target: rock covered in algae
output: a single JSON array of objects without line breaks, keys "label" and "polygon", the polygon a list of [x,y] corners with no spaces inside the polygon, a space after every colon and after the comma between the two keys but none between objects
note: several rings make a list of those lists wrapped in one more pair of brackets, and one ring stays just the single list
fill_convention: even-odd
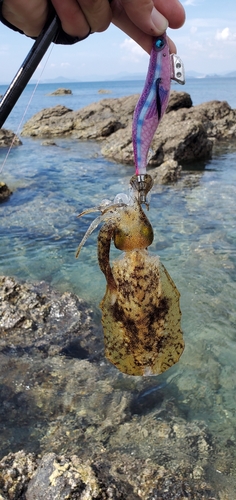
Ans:
[{"label": "rock covered in algae", "polygon": [[106,293],[100,305],[102,312],[102,322],[104,331],[105,347],[105,356],[121,371],[130,375],[153,375],[162,373],[178,361],[184,349],[184,343],[180,324],[181,314],[179,303],[180,295],[173,281],[157,256],[150,256],[147,250],[131,250],[113,263],[112,272],[116,285],[116,289],[107,285]]}]

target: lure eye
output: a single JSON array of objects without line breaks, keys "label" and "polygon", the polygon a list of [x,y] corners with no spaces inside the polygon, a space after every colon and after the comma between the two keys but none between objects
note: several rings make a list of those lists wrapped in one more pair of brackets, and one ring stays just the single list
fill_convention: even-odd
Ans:
[{"label": "lure eye", "polygon": [[165,47],[166,43],[163,37],[158,37],[155,42],[154,46],[156,51],[162,50]]}]

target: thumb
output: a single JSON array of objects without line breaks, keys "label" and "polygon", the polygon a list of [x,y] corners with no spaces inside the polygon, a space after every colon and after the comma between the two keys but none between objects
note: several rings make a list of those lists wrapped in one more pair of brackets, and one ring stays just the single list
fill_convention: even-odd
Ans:
[{"label": "thumb", "polygon": [[141,9],[137,4],[137,0],[121,0],[121,3],[127,15],[137,27],[143,31],[143,32],[152,36],[156,36],[164,33],[168,26],[168,21],[155,7],[152,0],[142,0]]}]

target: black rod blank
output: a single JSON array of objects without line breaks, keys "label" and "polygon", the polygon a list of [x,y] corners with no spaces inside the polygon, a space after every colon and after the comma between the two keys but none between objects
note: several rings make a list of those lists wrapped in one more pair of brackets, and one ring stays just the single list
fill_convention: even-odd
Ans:
[{"label": "black rod blank", "polygon": [[22,64],[2,98],[0,102],[0,129],[2,127],[16,103],[26,86],[34,72],[47,50],[51,42],[54,41],[58,33],[59,27],[59,21],[56,14],[49,25],[42,30]]}]

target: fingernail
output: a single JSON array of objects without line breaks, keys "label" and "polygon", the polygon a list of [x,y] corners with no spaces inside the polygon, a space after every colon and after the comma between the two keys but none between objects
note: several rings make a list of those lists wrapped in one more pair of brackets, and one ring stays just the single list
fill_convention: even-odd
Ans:
[{"label": "fingernail", "polygon": [[161,34],[165,32],[168,27],[168,20],[160,13],[154,8],[152,10],[151,17],[152,21],[155,26],[156,30],[156,34]]}]

